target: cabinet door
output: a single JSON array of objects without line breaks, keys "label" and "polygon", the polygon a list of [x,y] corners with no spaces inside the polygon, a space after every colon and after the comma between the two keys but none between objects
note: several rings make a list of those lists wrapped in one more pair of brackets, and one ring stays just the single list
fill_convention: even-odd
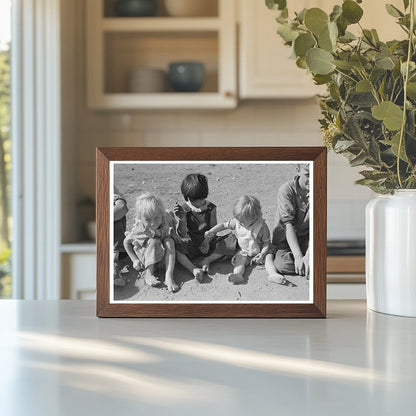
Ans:
[{"label": "cabinet door", "polygon": [[96,255],[89,253],[66,253],[62,255],[62,299],[83,300],[95,300],[96,284]]},{"label": "cabinet door", "polygon": [[[277,34],[276,11],[268,10],[264,1],[238,0],[240,25],[239,54],[239,89],[241,98],[302,98],[324,93],[326,88],[314,85],[310,74],[296,66],[295,61],[289,58],[292,50],[283,44],[282,39]],[[386,11],[384,3],[377,0],[366,0],[360,6],[365,10],[361,23],[365,28],[376,28],[382,41],[386,41],[395,38],[403,38],[403,33],[395,21]],[[341,0],[300,0],[289,3],[289,12],[299,11],[304,8],[319,7],[329,13],[335,4],[342,4]],[[400,9],[404,8],[402,0],[393,0],[388,2],[395,5]],[[360,30],[359,25],[352,25],[347,29],[357,34]]]},{"label": "cabinet door", "polygon": [[[277,32],[277,25],[276,20],[277,12],[267,9],[264,1],[239,0],[240,29],[239,66],[239,86],[241,98],[301,98],[314,96],[323,90],[314,85],[310,74],[296,66],[295,60],[289,58],[292,49],[284,45]],[[296,10],[313,7],[320,7],[329,11],[332,7],[324,7],[329,0],[322,1],[316,0],[300,0],[296,2]]]}]

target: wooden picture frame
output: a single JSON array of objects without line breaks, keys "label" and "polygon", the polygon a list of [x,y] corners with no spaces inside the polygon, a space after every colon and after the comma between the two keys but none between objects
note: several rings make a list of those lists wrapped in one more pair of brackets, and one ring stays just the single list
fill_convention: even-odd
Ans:
[{"label": "wooden picture frame", "polygon": [[[323,147],[291,147],[189,148],[163,148],[138,147],[134,148],[97,148],[96,154],[97,248],[97,317],[143,317],[278,318],[326,318],[326,272],[327,150]],[[227,197],[233,193],[260,195],[268,198],[277,196],[277,184],[282,175],[275,175],[268,172],[282,172],[287,176],[296,166],[298,170],[305,164],[310,172],[308,200],[308,212],[310,236],[309,247],[310,280],[294,276],[300,284],[294,285],[293,293],[309,291],[307,296],[296,299],[274,297],[274,290],[282,292],[280,285],[266,283],[271,298],[252,299],[247,295],[248,300],[228,299],[216,300],[184,299],[178,300],[182,294],[175,298],[175,294],[164,292],[151,292],[170,300],[132,300],[128,298],[117,300],[118,288],[114,288],[113,264],[113,230],[114,181],[121,181],[121,172],[132,171],[125,177],[132,181],[125,184],[131,198],[145,191],[157,192],[158,187],[156,177],[160,171],[169,172],[174,175],[174,171],[184,172],[163,180],[176,182],[174,187],[178,200],[181,196],[180,185],[183,175],[201,166],[206,170],[210,167],[209,182]],[[270,177],[257,176],[250,182],[248,176],[251,171],[262,172]],[[235,169],[241,169],[240,186],[231,175]],[[243,292],[249,286],[229,287],[236,293]],[[220,168],[231,173],[222,177],[215,177]],[[140,180],[145,176],[134,171],[148,172],[148,183]],[[196,285],[195,281],[189,280],[182,284],[182,290],[187,285]],[[208,283],[197,290],[213,290]],[[251,188],[247,190],[241,183],[252,183]],[[232,218],[233,213],[229,208],[226,215]],[[264,287],[258,282],[259,291],[265,291]],[[261,282],[267,282],[266,277],[262,273]],[[232,183],[221,188],[220,183]],[[130,201],[131,212],[133,216],[134,207]],[[224,267],[234,267],[225,261]],[[135,284],[142,281],[138,276]],[[180,274],[180,265],[175,272]],[[273,224],[268,225],[273,232]],[[133,269],[126,266],[129,273]],[[218,281],[210,279],[212,284]],[[271,210],[269,203],[267,213]],[[220,212],[221,206],[217,204]]]}]

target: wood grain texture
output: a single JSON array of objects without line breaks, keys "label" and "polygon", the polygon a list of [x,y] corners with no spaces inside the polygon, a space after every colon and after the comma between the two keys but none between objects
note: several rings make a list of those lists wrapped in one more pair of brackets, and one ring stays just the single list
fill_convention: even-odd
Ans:
[{"label": "wood grain texture", "polygon": [[[323,147],[251,147],[229,148],[224,147],[184,148],[138,147],[134,148],[97,148],[97,184],[96,188],[97,214],[97,317],[200,317],[259,318],[326,318],[326,223],[327,201],[326,193],[327,179],[327,150]],[[110,211],[109,198],[110,193],[109,186],[110,181],[109,172],[110,161],[210,161],[208,160],[229,161],[313,161],[313,182],[314,186],[313,201],[314,212],[313,225],[314,272],[313,303],[296,303],[286,304],[264,303],[173,303],[158,303],[110,304],[110,262],[109,255],[110,251],[109,230]]]}]

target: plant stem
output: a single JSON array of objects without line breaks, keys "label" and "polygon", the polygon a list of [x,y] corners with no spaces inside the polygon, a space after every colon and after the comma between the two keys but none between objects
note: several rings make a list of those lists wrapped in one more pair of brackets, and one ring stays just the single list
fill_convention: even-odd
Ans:
[{"label": "plant stem", "polygon": [[404,139],[404,135],[406,124],[407,97],[407,85],[409,77],[409,71],[412,52],[413,47],[414,25],[414,0],[410,0],[410,27],[409,34],[408,51],[406,63],[406,70],[404,78],[404,93],[403,110],[402,123],[401,127],[397,158],[397,172],[399,184],[400,188],[403,188],[403,185],[400,172],[400,157]]}]

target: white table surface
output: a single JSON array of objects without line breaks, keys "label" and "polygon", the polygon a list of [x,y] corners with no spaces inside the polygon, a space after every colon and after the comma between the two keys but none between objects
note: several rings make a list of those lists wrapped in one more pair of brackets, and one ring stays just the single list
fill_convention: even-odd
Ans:
[{"label": "white table surface", "polygon": [[327,320],[229,319],[99,319],[95,317],[95,303],[86,301],[0,301],[0,416],[97,415],[194,415],[353,415],[416,415],[416,319],[391,316],[368,311],[363,301],[329,301]]}]

